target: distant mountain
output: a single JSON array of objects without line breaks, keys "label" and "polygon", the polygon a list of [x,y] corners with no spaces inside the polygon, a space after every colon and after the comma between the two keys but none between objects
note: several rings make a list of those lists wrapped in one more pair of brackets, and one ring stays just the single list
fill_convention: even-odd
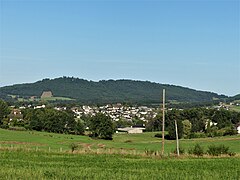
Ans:
[{"label": "distant mountain", "polygon": [[54,96],[63,97],[67,97],[75,99],[79,102],[91,104],[92,103],[96,104],[99,103],[114,103],[118,102],[137,103],[159,103],[162,97],[161,96],[163,88],[166,89],[166,97],[167,101],[188,102],[205,102],[214,100],[218,99],[227,98],[227,96],[223,95],[219,95],[215,93],[195,90],[179,86],[165,84],[161,84],[147,81],[123,80],[103,80],[98,82],[90,81],[82,79],[70,77],[60,77],[62,78],[50,79],[45,79],[38,81],[34,83],[20,84],[10,86],[0,87],[0,96],[9,95],[18,95],[23,97],[30,96],[36,96],[40,97],[43,91],[52,91]]}]

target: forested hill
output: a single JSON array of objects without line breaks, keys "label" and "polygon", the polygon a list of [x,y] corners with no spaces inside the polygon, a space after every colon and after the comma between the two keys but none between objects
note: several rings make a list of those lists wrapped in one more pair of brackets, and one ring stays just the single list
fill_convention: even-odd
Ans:
[{"label": "forested hill", "polygon": [[232,102],[230,101],[236,101],[236,100],[240,101],[240,94],[238,94],[232,97],[230,97],[229,96],[228,101]]},{"label": "forested hill", "polygon": [[119,102],[142,103],[159,103],[160,101],[162,90],[164,87],[166,90],[166,98],[168,101],[189,102],[199,102],[212,101],[213,99],[217,99],[226,98],[226,96],[214,93],[202,91],[198,91],[191,89],[183,87],[173,85],[161,84],[145,81],[121,80],[103,80],[98,82],[83,80],[84,79],[65,77],[53,79],[44,79],[40,81],[33,83],[23,84],[19,84],[10,86],[0,87],[0,94],[5,95],[34,96],[40,96],[43,91],[51,90],[54,96],[63,97],[67,97],[75,99],[80,102],[85,103],[114,103]]}]

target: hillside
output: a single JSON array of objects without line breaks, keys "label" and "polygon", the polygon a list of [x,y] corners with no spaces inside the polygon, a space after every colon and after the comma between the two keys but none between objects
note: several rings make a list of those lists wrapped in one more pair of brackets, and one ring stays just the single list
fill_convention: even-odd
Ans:
[{"label": "hillside", "polygon": [[230,97],[229,96],[228,101],[232,102],[230,101],[240,101],[240,94],[238,94],[232,97]]},{"label": "hillside", "polygon": [[147,81],[119,80],[105,80],[97,82],[84,80],[84,79],[65,77],[60,78],[52,79],[44,79],[40,81],[33,83],[24,84],[20,84],[9,86],[1,87],[0,92],[1,96],[11,95],[28,96],[36,96],[40,97],[43,91],[51,90],[54,96],[59,97],[66,97],[71,98],[83,103],[114,103],[118,102],[141,103],[159,103],[160,101],[162,89],[165,88],[166,90],[166,98],[168,101],[187,102],[204,102],[211,101],[214,99],[228,98],[223,95],[219,95],[215,93],[195,90],[179,86],[155,83]]}]

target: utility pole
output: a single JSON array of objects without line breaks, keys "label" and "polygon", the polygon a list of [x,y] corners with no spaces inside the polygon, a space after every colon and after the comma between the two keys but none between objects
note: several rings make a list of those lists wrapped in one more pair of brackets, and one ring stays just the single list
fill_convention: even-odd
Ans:
[{"label": "utility pole", "polygon": [[176,147],[177,151],[177,156],[179,156],[179,146],[178,133],[177,122],[175,119],[175,127],[176,135],[176,139],[177,149]]},{"label": "utility pole", "polygon": [[164,155],[164,142],[165,136],[164,138],[165,128],[165,89],[163,89],[163,99],[162,114],[163,115],[162,122],[162,155]]}]

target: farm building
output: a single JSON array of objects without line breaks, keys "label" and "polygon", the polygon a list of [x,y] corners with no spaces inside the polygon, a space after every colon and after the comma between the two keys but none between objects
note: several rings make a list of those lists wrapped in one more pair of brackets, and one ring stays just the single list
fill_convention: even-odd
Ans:
[{"label": "farm building", "polygon": [[117,129],[119,133],[120,132],[126,132],[130,134],[139,133],[143,133],[143,130],[145,130],[145,128],[133,127],[127,127],[125,128],[119,128]]}]

